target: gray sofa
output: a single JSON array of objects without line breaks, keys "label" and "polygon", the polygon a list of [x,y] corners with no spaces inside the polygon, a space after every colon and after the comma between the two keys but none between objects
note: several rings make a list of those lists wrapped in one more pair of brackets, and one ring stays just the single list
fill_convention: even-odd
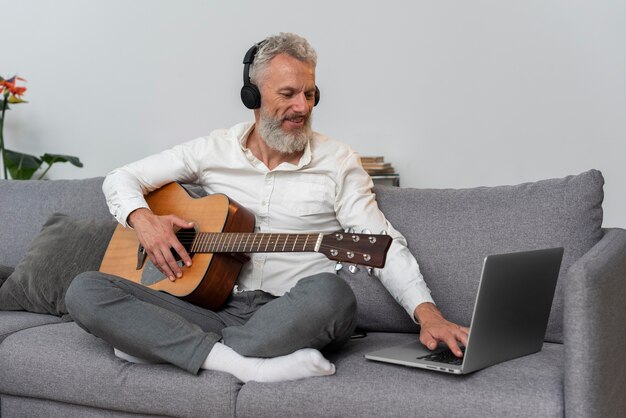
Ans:
[{"label": "gray sofa", "polygon": [[[289,416],[441,416],[513,417],[564,416],[599,417],[624,416],[626,409],[626,231],[618,228],[602,229],[603,176],[595,169],[578,175],[512,186],[452,190],[375,188],[379,205],[393,224],[405,235],[441,310],[452,320],[469,325],[483,257],[493,253],[564,245],[565,253],[544,346],[541,352],[490,367],[467,376],[455,376],[367,361],[363,356],[366,352],[415,339],[418,329],[375,278],[362,269],[353,275],[344,268],[338,275],[355,289],[359,305],[359,326],[368,336],[351,340],[340,352],[328,355],[338,368],[335,376],[271,384],[243,383],[225,373],[201,371],[196,377],[169,365],[137,365],[116,358],[110,345],[78,328],[68,317],[15,310],[0,312],[0,409],[2,417],[29,416],[212,416],[264,417]],[[102,178],[80,180],[22,181],[0,180],[0,260],[6,280],[1,289],[14,279],[10,266],[25,269],[43,225],[52,213],[61,212],[74,219],[111,221],[100,190]],[[41,255],[52,277],[53,265],[67,246],[58,244],[51,256]],[[72,272],[82,260],[65,262],[65,269]],[[21,284],[23,292],[37,291]],[[70,238],[63,238],[70,249]],[[30,279],[44,281],[46,277]]]}]

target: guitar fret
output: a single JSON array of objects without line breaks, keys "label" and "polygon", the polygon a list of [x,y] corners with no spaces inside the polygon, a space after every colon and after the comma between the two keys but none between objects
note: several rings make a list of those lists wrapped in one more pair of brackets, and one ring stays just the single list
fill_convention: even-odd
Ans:
[{"label": "guitar fret", "polygon": [[251,234],[246,234],[246,240],[244,244],[244,252],[247,252],[246,249],[249,239]]},{"label": "guitar fret", "polygon": [[304,251],[306,247],[307,241],[308,243],[309,235],[306,235],[306,239],[303,246],[302,250]]},{"label": "guitar fret", "polygon": [[205,236],[203,240],[203,245],[206,252],[210,247],[213,236],[213,234],[207,233],[209,234],[205,234]]},{"label": "guitar fret", "polygon": [[216,236],[215,249],[218,251],[223,250],[223,242],[225,239],[225,234],[221,234]]},{"label": "guitar fret", "polygon": [[206,234],[207,233],[199,233],[195,241],[196,241],[195,245],[197,253],[198,252],[200,252],[204,250],[203,242],[205,238]]},{"label": "guitar fret", "polygon": [[227,248],[228,248],[230,253],[231,252],[234,250],[234,238],[235,238],[234,234],[231,234],[229,233]]},{"label": "guitar fret", "polygon": [[225,252],[228,252],[228,247],[227,249],[228,243],[228,233],[225,233],[221,239],[219,240],[221,241],[220,244],[221,248],[220,249]]},{"label": "guitar fret", "polygon": [[201,252],[203,249],[202,244],[203,238],[204,240],[205,233],[199,233],[195,240],[194,241],[195,252]]},{"label": "guitar fret", "polygon": [[235,237],[235,241],[237,241],[237,252],[240,252],[241,246],[241,235],[237,234]]},{"label": "guitar fret", "polygon": [[214,234],[212,233],[208,233],[203,241],[203,243],[205,251],[211,251],[215,249],[212,246],[212,242],[214,239]]},{"label": "guitar fret", "polygon": [[233,235],[232,233],[228,233],[226,239],[225,250],[226,248],[227,252],[232,252],[233,248]]},{"label": "guitar fret", "polygon": [[[240,238],[239,234],[233,234],[233,245],[231,251],[238,252],[239,252],[240,242]],[[235,250],[235,243],[237,246],[237,250]]]}]

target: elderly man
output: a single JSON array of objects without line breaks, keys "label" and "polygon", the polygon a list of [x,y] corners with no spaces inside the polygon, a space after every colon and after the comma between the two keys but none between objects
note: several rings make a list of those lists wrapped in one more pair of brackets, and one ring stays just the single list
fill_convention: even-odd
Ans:
[{"label": "elderly man", "polygon": [[[242,97],[245,105],[254,110],[254,123],[241,123],[112,171],[102,186],[112,213],[122,225],[132,227],[154,265],[172,281],[185,280],[185,269],[194,262],[174,233],[175,228],[189,228],[193,224],[173,214],[161,216],[152,213],[143,196],[173,181],[199,184],[209,193],[224,193],[255,214],[255,232],[331,232],[349,227],[377,231],[386,230],[393,239],[385,269],[375,270],[376,275],[410,316],[421,325],[420,341],[433,350],[441,340],[458,356],[462,355],[458,345],[467,343],[467,329],[446,321],[435,306],[415,260],[407,248],[404,238],[392,227],[378,208],[371,190],[372,182],[360,165],[359,156],[349,147],[311,130],[311,114],[321,95],[315,83],[316,53],[302,36],[282,33],[255,45],[246,53]],[[356,300],[350,288],[334,273],[334,263],[317,253],[257,253],[244,265],[232,294],[220,309],[209,310],[118,277],[93,271],[77,276],[65,296],[70,314],[82,328],[110,343],[119,357],[132,361],[169,362],[195,374],[201,369],[225,371],[244,381],[280,381],[335,374],[335,367],[318,351],[336,349],[348,340],[356,325]],[[177,253],[183,263],[179,265],[172,253]]]}]

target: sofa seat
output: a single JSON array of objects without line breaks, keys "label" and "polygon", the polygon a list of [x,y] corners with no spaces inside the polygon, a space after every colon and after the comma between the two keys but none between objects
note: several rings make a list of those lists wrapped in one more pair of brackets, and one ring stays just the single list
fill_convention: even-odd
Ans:
[{"label": "sofa seat", "polygon": [[63,322],[60,318],[45,314],[39,314],[20,311],[2,311],[0,314],[1,319],[0,322],[0,343],[8,336],[18,331],[43,325]]},{"label": "sofa seat", "polygon": [[365,338],[350,341],[340,354],[328,357],[336,364],[337,372],[333,377],[313,378],[284,383],[264,384],[253,382],[246,383],[239,392],[236,409],[238,417],[322,417],[345,416],[373,417],[418,416],[449,417],[560,417],[564,416],[563,401],[563,365],[564,345],[545,343],[541,352],[490,367],[466,376],[459,376],[371,361],[364,358],[364,354],[370,351],[411,341],[417,335],[392,333],[369,333]]},{"label": "sofa seat", "polygon": [[[57,410],[63,410],[63,404],[83,405],[85,411],[103,409],[123,412],[130,411],[136,414],[195,417],[202,416],[234,416],[237,393],[241,386],[241,382],[227,374],[218,372],[203,372],[195,376],[170,365],[143,365],[130,363],[116,358],[110,345],[87,333],[72,322],[54,324],[25,329],[10,335],[0,344],[0,369],[4,375],[0,382],[0,393],[11,395],[2,400],[3,410],[6,402],[19,405],[20,399],[38,398],[48,405],[56,405]],[[24,407],[37,408],[35,404],[23,401]]]}]

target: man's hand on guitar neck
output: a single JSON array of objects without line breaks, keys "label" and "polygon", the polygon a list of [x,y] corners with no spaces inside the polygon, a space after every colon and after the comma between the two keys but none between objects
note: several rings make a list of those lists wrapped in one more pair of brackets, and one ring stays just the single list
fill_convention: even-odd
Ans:
[{"label": "man's hand on guitar neck", "polygon": [[193,222],[188,222],[174,215],[167,215],[163,216],[155,215],[149,208],[140,208],[130,213],[128,217],[128,222],[135,230],[138,240],[143,246],[154,265],[171,280],[174,281],[178,278],[182,277],[183,272],[172,254],[172,250],[176,251],[186,266],[191,266],[191,258],[174,233],[176,227],[183,228],[192,228]]}]

